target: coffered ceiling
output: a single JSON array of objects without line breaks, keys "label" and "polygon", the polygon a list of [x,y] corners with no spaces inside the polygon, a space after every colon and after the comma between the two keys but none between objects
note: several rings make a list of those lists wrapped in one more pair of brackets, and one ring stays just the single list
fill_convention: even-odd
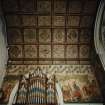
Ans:
[{"label": "coffered ceiling", "polygon": [[2,0],[2,7],[4,14],[6,22],[7,30],[8,42],[9,52],[9,56],[8,63],[11,64],[87,64],[91,63],[91,57],[93,41],[93,31],[96,12],[96,10],[98,5],[98,1],[96,0]]}]

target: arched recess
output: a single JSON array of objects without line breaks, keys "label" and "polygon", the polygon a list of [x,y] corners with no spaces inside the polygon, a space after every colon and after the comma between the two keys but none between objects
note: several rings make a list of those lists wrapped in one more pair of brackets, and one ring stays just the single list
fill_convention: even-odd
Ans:
[{"label": "arched recess", "polygon": [[7,43],[7,42],[6,38],[7,40],[6,35],[6,31],[5,22],[3,16],[1,12],[1,9],[0,12],[0,89],[3,81],[3,79],[5,75],[7,63],[8,57]]},{"label": "arched recess", "polygon": [[96,19],[94,33],[94,41],[97,54],[98,54],[102,64],[104,68],[105,71],[105,0],[101,0],[100,3],[99,7],[98,8]]}]

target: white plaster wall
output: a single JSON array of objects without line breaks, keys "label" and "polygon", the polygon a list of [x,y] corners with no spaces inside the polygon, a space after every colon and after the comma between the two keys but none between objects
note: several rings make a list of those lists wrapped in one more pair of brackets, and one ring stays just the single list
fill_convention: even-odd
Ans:
[{"label": "white plaster wall", "polygon": [[6,37],[6,33],[5,29],[4,20],[1,12],[1,8],[0,11],[0,87],[1,87],[3,79],[5,75],[6,68],[8,56],[7,53],[7,49],[6,46],[7,48]]}]

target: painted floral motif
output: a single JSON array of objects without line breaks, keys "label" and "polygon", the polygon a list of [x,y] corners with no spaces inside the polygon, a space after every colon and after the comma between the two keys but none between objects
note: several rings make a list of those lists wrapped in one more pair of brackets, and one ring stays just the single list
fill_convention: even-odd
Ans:
[{"label": "painted floral motif", "polygon": [[92,35],[92,31],[87,29],[81,29],[80,32],[80,43],[90,43],[90,42]]},{"label": "painted floral motif", "polygon": [[40,45],[39,48],[39,57],[42,58],[51,58],[51,46],[49,45]]},{"label": "painted floral motif", "polygon": [[39,42],[42,43],[46,43],[51,41],[51,30],[49,29],[39,29]]},{"label": "painted floral motif", "polygon": [[57,1],[54,1],[54,12],[57,13],[65,13],[66,9],[65,2],[60,0],[59,1],[55,0]]},{"label": "painted floral motif", "polygon": [[12,58],[22,58],[22,52],[23,54],[22,50],[22,46],[20,45],[11,45],[9,49],[9,57]]},{"label": "painted floral motif", "polygon": [[65,37],[64,39],[65,34],[65,30],[63,29],[54,29],[54,32],[53,37],[54,43],[64,43],[64,41]]},{"label": "painted floral motif", "polygon": [[24,73],[23,69],[24,71],[24,65],[8,65],[7,70],[7,74],[11,76],[18,76]]},{"label": "painted floral motif", "polygon": [[38,25],[41,26],[50,26],[51,24],[51,17],[49,16],[38,16]]},{"label": "painted floral motif", "polygon": [[80,48],[80,58],[90,58],[90,47],[87,45],[81,45]]},{"label": "painted floral motif", "polygon": [[78,30],[76,29],[68,29],[67,32],[67,42],[70,43],[78,43]]},{"label": "painted floral motif", "polygon": [[54,24],[53,22],[54,26],[64,26],[65,24],[65,20],[64,16],[54,16]]},{"label": "painted floral motif", "polygon": [[[50,74],[56,73],[57,74],[62,74],[62,73],[66,75],[67,74],[83,74],[81,75],[86,74],[84,75],[89,74],[93,75],[95,73],[91,70],[93,70],[91,65],[74,65],[76,64],[72,65],[74,64],[70,65],[65,65],[63,60],[62,62],[62,65],[57,64],[60,62],[58,60],[56,63],[56,61],[53,63],[57,65],[47,65],[46,63],[46,66],[44,62],[48,63],[48,62],[44,60],[45,61],[42,61],[40,62],[44,64],[40,65],[41,70],[42,68],[44,72]],[[10,75],[17,76],[21,74],[25,74],[36,69],[38,66],[39,68],[39,65],[35,64],[37,65],[8,65],[7,70],[7,74]],[[49,60],[50,64],[51,64],[51,63]]]},{"label": "painted floral motif", "polygon": [[25,53],[25,58],[37,58],[37,47],[34,45],[25,45],[24,51]]}]

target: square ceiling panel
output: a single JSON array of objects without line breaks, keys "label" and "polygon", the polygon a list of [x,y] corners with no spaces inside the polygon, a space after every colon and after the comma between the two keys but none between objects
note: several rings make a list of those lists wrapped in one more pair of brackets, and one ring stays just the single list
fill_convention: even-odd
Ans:
[{"label": "square ceiling panel", "polygon": [[51,26],[51,16],[38,16],[38,25],[41,26]]},{"label": "square ceiling panel", "polygon": [[90,56],[90,46],[88,45],[80,45],[80,49],[79,47],[80,53],[80,58],[89,58]]},{"label": "square ceiling panel", "polygon": [[22,18],[23,26],[35,26],[36,24],[36,17],[32,15],[23,15]]},{"label": "square ceiling panel", "polygon": [[39,58],[51,58],[51,45],[40,45],[39,48]]},{"label": "square ceiling panel", "polygon": [[64,0],[55,0],[54,3],[54,12],[57,13],[65,13],[66,11],[66,4]]},{"label": "square ceiling panel", "polygon": [[33,43],[33,44],[37,43],[36,36],[36,30],[34,29],[24,29],[24,42],[27,43]]},{"label": "square ceiling panel", "polygon": [[50,43],[51,41],[51,30],[49,29],[39,29],[39,43]]},{"label": "square ceiling panel", "polygon": [[17,4],[18,4],[18,0],[3,0],[3,7],[4,11],[9,12],[14,12],[18,11],[19,8]]},{"label": "square ceiling panel", "polygon": [[38,0],[37,5],[37,10],[39,14],[42,13],[40,14],[46,13],[50,13],[51,11],[51,1],[49,0]]},{"label": "square ceiling panel", "polygon": [[21,9],[20,7],[21,11],[21,12],[32,13],[35,11],[34,2],[34,0],[20,0]]},{"label": "square ceiling panel", "polygon": [[9,46],[9,51],[8,49],[9,57],[10,58],[22,58],[23,56],[22,46],[20,45],[13,45]]},{"label": "square ceiling panel", "polygon": [[20,18],[19,15],[7,15],[6,18],[7,26],[20,26],[21,24]]},{"label": "square ceiling panel", "polygon": [[68,16],[68,26],[79,26],[80,18],[79,16]]},{"label": "square ceiling panel", "polygon": [[90,1],[86,1],[84,7],[83,12],[86,13],[94,14],[96,11],[97,6],[97,2],[94,0],[88,0]]},{"label": "square ceiling panel", "polygon": [[66,57],[69,58],[78,58],[78,46],[76,45],[67,45]]},{"label": "square ceiling panel", "polygon": [[37,46],[33,45],[25,45],[24,48],[25,58],[37,58]]},{"label": "square ceiling panel", "polygon": [[70,0],[69,3],[69,13],[80,13],[81,12],[82,4],[81,0]]},{"label": "square ceiling panel", "polygon": [[65,17],[63,16],[54,16],[54,17],[53,21],[54,19],[53,25],[56,26],[65,26]]},{"label": "square ceiling panel", "polygon": [[[54,45],[53,48],[53,57],[56,58],[64,58],[64,45]],[[62,52],[62,53],[61,54],[61,52]]]},{"label": "square ceiling panel", "polygon": [[53,34],[53,42],[56,43],[64,43],[65,39],[65,29],[54,29]]},{"label": "square ceiling panel", "polygon": [[72,44],[77,44],[78,42],[78,35],[79,37],[78,29],[67,29],[67,43]]},{"label": "square ceiling panel", "polygon": [[83,16],[81,20],[80,25],[82,27],[90,27],[90,29],[93,25],[93,21],[94,23],[93,18],[92,16]]},{"label": "square ceiling panel", "polygon": [[80,43],[90,43],[91,39],[93,35],[92,34],[92,30],[90,29],[81,29],[80,32]]},{"label": "square ceiling panel", "polygon": [[7,33],[8,37],[8,43],[11,44],[15,44],[22,43],[22,38],[21,31],[19,29],[13,28],[9,28],[7,31],[8,35]]}]

